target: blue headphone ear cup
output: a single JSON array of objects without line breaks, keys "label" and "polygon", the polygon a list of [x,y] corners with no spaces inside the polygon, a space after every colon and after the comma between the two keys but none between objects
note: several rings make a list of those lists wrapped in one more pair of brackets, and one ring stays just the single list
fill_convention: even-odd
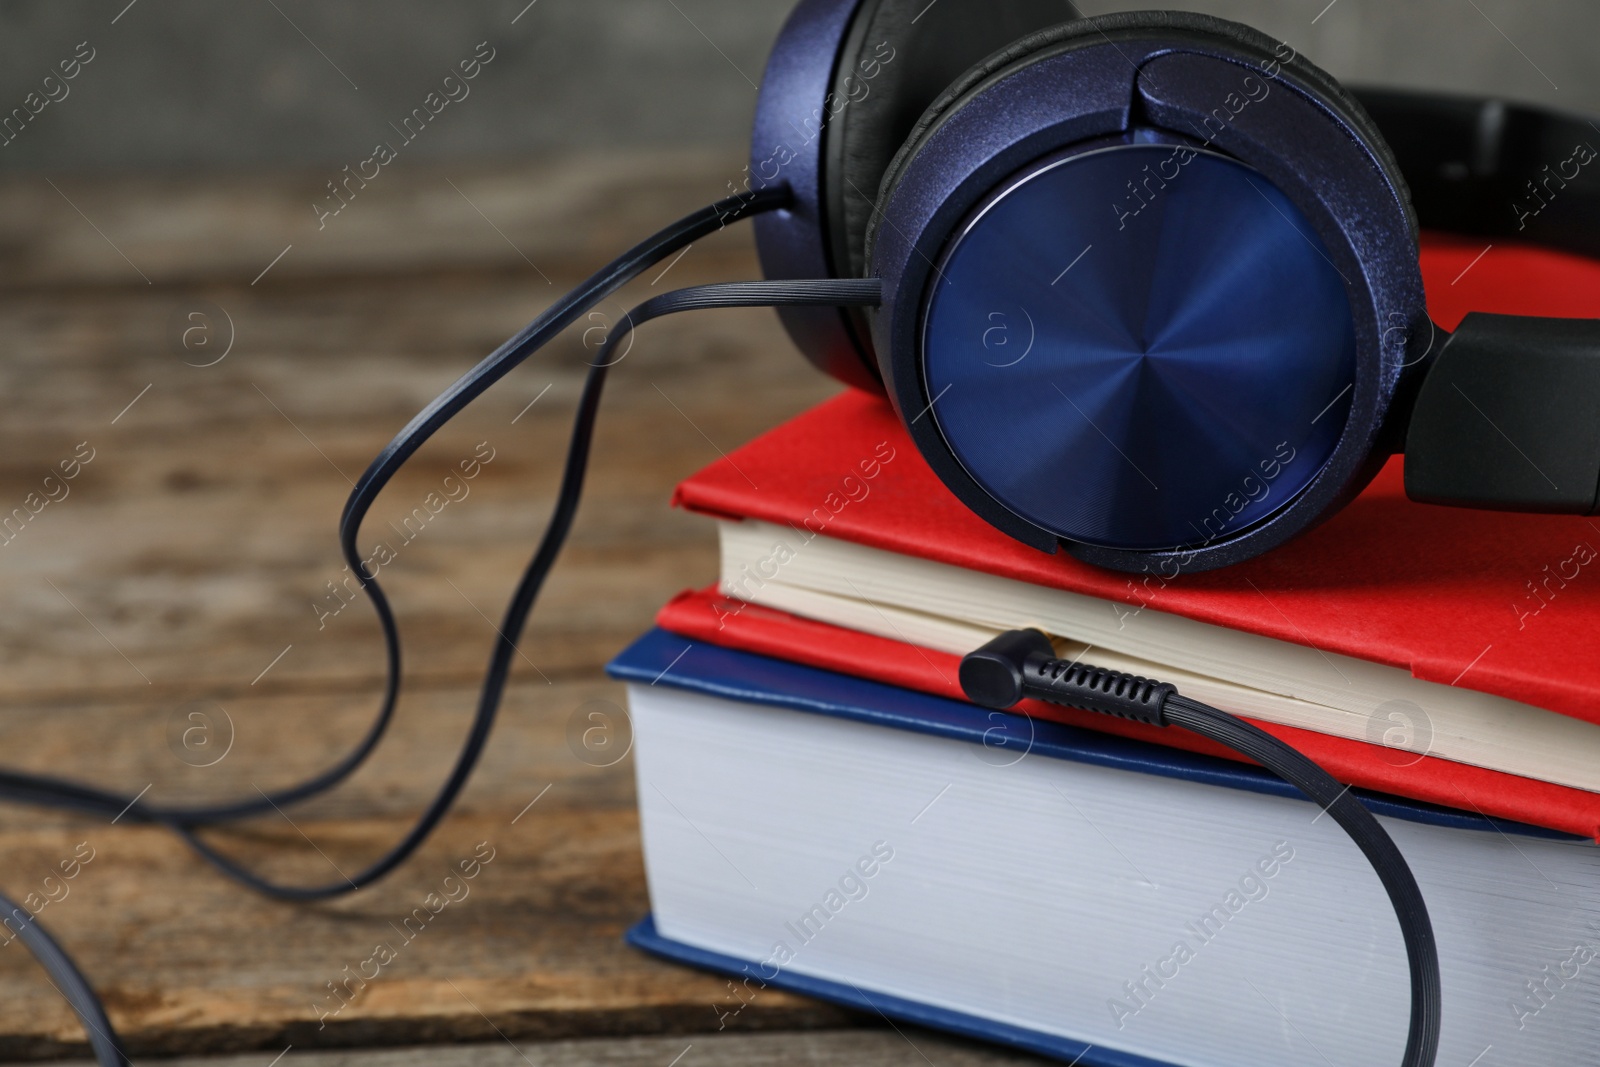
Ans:
[{"label": "blue headphone ear cup", "polygon": [[[884,169],[929,103],[974,62],[1020,36],[1071,17],[1070,7],[1055,0],[818,0],[801,0],[779,36],[763,78],[752,144],[751,181],[756,187],[786,181],[796,195],[794,209],[757,218],[755,227],[764,273],[771,279],[866,276],[865,237]],[[809,360],[831,375],[857,387],[882,390],[869,332],[858,309],[793,308],[778,312],[793,339]]]},{"label": "blue headphone ear cup", "polygon": [[[1406,356],[1404,339],[1427,324],[1416,251],[1416,224],[1402,174],[1375,124],[1336,81],[1264,34],[1220,20],[1176,11],[1109,15],[1051,28],[1017,42],[965,73],[924,115],[885,173],[867,246],[870,273],[882,279],[883,304],[869,313],[875,356],[888,391],[924,458],[956,496],[985,520],[1020,541],[1049,551],[1059,544],[1088,562],[1134,572],[1158,566],[1201,571],[1246,559],[1318,523],[1359,492],[1387,458],[1392,407]],[[1286,259],[1332,270],[1332,286],[1318,284],[1318,322],[1350,340],[1319,364],[1291,405],[1256,396],[1249,402],[1335,435],[1303,453],[1315,466],[1269,512],[1248,514],[1218,493],[1239,522],[1180,542],[1193,501],[1178,501],[1170,517],[1135,529],[1115,516],[1139,509],[1109,476],[1090,486],[1062,466],[1082,471],[1050,441],[1103,411],[1127,418],[1098,436],[1110,461],[1099,466],[1147,488],[1158,482],[1120,470],[1135,452],[1140,470],[1166,463],[1179,477],[1204,443],[1139,432],[1151,406],[1141,399],[1114,412],[1067,396],[1057,411],[1044,402],[1057,369],[1084,369],[1114,348],[1115,365],[1202,405],[1234,373],[1258,385],[1272,378],[1207,357],[1182,370],[1188,383],[1174,390],[1167,336],[1126,299],[1111,350],[1050,333],[1023,374],[1039,380],[1010,398],[983,395],[956,379],[984,358],[970,316],[936,325],[934,307],[960,295],[984,307],[1052,282],[1088,245],[1065,219],[1051,230],[1012,219],[1004,247],[988,251],[993,270],[965,266],[947,276],[954,254],[1001,217],[994,203],[1069,155],[1166,141],[1244,165],[1254,189],[1224,199],[1251,204],[1274,185],[1284,198],[1275,216],[1296,240],[1277,244]],[[1079,270],[1078,287],[1104,286],[1109,303],[1081,306],[1082,327],[1117,300],[1116,279],[1140,274],[1133,247],[1118,238],[1117,197],[1099,187],[1088,201],[1069,190],[1049,202],[1058,216],[1076,204],[1113,231],[1091,239],[1102,262]],[[1187,185],[1184,197],[1163,193],[1196,252],[1218,253],[1261,229],[1237,228],[1203,238],[1205,206]],[[1269,100],[1211,130],[1213,110],[1250,77],[1273,80]],[[1257,358],[1295,365],[1296,333],[1290,330],[1255,348]],[[1184,319],[1205,324],[1216,352],[1232,351],[1227,315]],[[971,466],[990,445],[1015,456],[1021,472]],[[1135,290],[1183,295],[1173,277],[1145,270]],[[967,348],[953,364],[948,350],[934,369],[930,337]],[[1299,420],[1308,397],[1344,366],[1350,370]],[[1297,305],[1293,286],[1264,298],[1275,313]],[[1145,269],[1167,263],[1156,244],[1140,253]],[[1039,290],[1038,301],[1060,312],[1061,290]],[[1243,435],[1253,455],[1269,418]],[[1222,466],[1237,466],[1239,448],[1227,441]],[[947,391],[957,409],[947,418],[937,405]],[[1051,493],[1067,495],[1062,507],[1041,507]],[[1267,256],[1264,269],[1279,279],[1279,260]],[[1112,392],[1114,367],[1097,384]],[[1207,476],[1204,496],[1222,483]],[[1255,325],[1272,331],[1271,314]]]}]

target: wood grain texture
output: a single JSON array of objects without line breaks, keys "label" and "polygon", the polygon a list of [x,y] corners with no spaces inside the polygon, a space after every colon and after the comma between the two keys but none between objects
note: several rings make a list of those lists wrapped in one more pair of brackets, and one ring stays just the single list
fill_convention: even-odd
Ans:
[{"label": "wood grain texture", "polygon": [[[296,178],[236,179],[206,200],[188,180],[62,185],[155,284],[148,285],[60,196],[12,177],[0,189],[1,278],[0,517],[21,506],[62,459],[93,449],[65,496],[32,515],[0,547],[0,749],[7,764],[76,776],[162,801],[255,795],[324,767],[358,738],[376,706],[383,666],[376,625],[363,602],[339,608],[335,524],[351,479],[429,398],[591,268],[646,232],[717,195],[726,160],[670,156],[599,168],[591,161],[451,176],[485,213],[502,212],[498,232],[436,174],[397,172],[394,194],[352,204],[344,246],[284,260],[253,287],[249,279],[283,244]],[[95,857],[41,915],[101,991],[138,1056],[441,1042],[715,1032],[724,982],[644,957],[619,939],[647,908],[629,759],[604,767],[567,744],[568,723],[590,700],[622,701],[600,668],[675,591],[714,579],[717,552],[709,524],[666,506],[673,482],[837,389],[795,355],[770,312],[753,309],[664,320],[640,331],[604,406],[587,496],[567,550],[532,619],[496,735],[459,807],[414,860],[376,887],[332,904],[304,907],[267,902],[217,875],[164,831],[0,807],[0,887],[20,898],[85,841]],[[401,834],[443,777],[459,745],[503,603],[543,526],[587,355],[582,330],[585,323],[514,374],[429,444],[378,505],[362,539],[400,546],[383,574],[407,636],[406,694],[392,732],[370,764],[334,794],[215,837],[277,879],[323,881],[357,869]],[[0,1058],[83,1053],[72,1014],[18,946],[0,952]],[[731,230],[696,246],[653,290],[648,275],[606,313],[668,286],[758,275],[747,231]],[[171,342],[171,322],[204,298],[233,321],[234,347],[213,367]],[[748,1029],[862,1026],[859,1016],[773,992],[736,1017]],[[409,941],[397,927],[482,842],[495,854],[469,888]],[[328,987],[383,940],[397,958],[335,1014]],[[489,455],[464,495],[421,522],[413,513],[462,461]],[[211,715],[210,748],[182,743],[193,711]]]},{"label": "wood grain texture", "polygon": [[[1027,1054],[993,1048],[913,1028],[869,1031],[795,1031],[764,1033],[565,1040],[536,1044],[503,1040],[491,1044],[353,1051],[302,1052],[297,1048],[283,1058],[282,1067],[584,1067],[832,1067],[842,1064],[870,1067],[1024,1067],[1051,1062]],[[193,1058],[170,1061],[170,1067],[263,1067],[259,1055]]]}]

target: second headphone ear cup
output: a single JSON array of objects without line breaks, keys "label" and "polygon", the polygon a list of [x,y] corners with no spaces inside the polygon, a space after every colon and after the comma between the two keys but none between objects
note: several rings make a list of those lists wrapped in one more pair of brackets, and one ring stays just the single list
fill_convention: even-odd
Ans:
[{"label": "second headphone ear cup", "polygon": [[[866,276],[866,231],[879,206],[875,200],[886,166],[926,108],[957,76],[995,49],[1038,29],[1072,17],[1071,4],[1045,0],[800,0],[787,20],[769,57],[758,99],[744,191],[786,185],[793,200],[789,209],[760,215],[753,224],[763,272],[770,280]],[[777,312],[798,349],[819,369],[848,384],[873,391],[883,388],[867,322],[857,309],[786,307]]]},{"label": "second headphone ear cup", "polygon": [[928,107],[963,73],[991,53],[1014,41],[1072,18],[1070,6],[1055,0],[918,0],[861,0],[840,50],[834,82],[835,111],[827,132],[823,165],[826,237],[835,274],[847,277],[866,276],[865,241],[885,170]]}]

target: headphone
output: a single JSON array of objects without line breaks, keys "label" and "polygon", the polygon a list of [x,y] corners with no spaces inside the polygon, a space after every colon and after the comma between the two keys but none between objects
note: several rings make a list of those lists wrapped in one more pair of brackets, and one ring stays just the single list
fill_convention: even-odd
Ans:
[{"label": "headphone", "polygon": [[769,279],[879,278],[879,307],[782,307],[778,313],[802,354],[841,382],[886,394],[926,462],[966,507],[1019,542],[1117,570],[1205,571],[1255,557],[1326,519],[1356,496],[1394,452],[1404,451],[1407,495],[1427,503],[1539,512],[1596,513],[1599,478],[1600,322],[1471,313],[1451,335],[1428,319],[1418,261],[1418,226],[1525,240],[1600,255],[1600,183],[1585,179],[1600,129],[1578,118],[1492,100],[1384,90],[1353,94],[1286,45],[1238,23],[1181,12],[1129,12],[1063,21],[1062,4],[1038,0],[983,4],[918,0],[801,0],[779,36],[760,88],[747,188],[788,187],[790,205],[755,218],[761,266]]}]

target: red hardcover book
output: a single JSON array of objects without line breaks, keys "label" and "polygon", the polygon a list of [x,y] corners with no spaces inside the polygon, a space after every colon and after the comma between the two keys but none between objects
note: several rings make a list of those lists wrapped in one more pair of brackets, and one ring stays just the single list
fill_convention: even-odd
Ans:
[{"label": "red hardcover book", "polygon": [[[1132,576],[1097,570],[1061,552],[1051,556],[1015,543],[966,510],[925,466],[884,401],[852,390],[775,429],[680,484],[675,503],[719,518],[760,520],[868,547],[1125,605],[1125,611],[1154,611],[1396,668],[1429,682],[1479,691],[1600,725],[1600,575],[1593,575],[1600,525],[1585,517],[1518,515],[1427,506],[1405,499],[1400,458],[1393,459],[1368,490],[1334,519],[1283,547],[1238,567],[1202,574]],[[1431,756],[1413,757],[1359,741],[1278,725],[1261,724],[1318,759],[1348,783],[1600,838],[1600,795]],[[1433,318],[1452,329],[1469,309],[1539,315],[1600,317],[1600,263],[1537,249],[1428,237],[1421,260]],[[956,656],[771,611],[729,613],[705,594],[668,605],[661,624],[689,636],[953,696]],[[1209,752],[1201,740],[1033,705],[1032,713]],[[859,488],[863,460],[876,470],[864,495]]]}]

